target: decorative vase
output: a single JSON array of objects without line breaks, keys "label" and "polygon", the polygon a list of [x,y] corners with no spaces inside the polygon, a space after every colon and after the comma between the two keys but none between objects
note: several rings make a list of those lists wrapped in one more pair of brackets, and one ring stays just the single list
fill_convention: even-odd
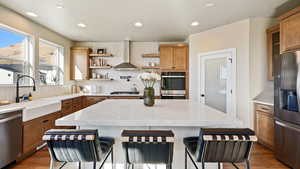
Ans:
[{"label": "decorative vase", "polygon": [[147,87],[149,88],[145,88],[144,91],[144,105],[149,106],[153,106],[155,102],[155,96],[154,98],[155,94],[154,89],[153,87]]}]

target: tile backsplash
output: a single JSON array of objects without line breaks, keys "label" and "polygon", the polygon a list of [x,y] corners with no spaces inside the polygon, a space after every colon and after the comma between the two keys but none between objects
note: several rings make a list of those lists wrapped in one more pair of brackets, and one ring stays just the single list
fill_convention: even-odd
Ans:
[{"label": "tile backsplash", "polygon": [[[32,87],[21,87],[20,90],[20,96],[27,94],[30,92],[32,93],[34,101],[36,99],[47,97],[57,96],[60,95],[69,94],[71,90],[71,89],[70,85],[65,85],[63,86],[37,86],[36,91],[34,92],[32,91]],[[15,102],[16,92],[16,87],[14,86],[0,86],[0,100],[7,100],[11,102]]]},{"label": "tile backsplash", "polygon": [[[101,73],[108,73],[108,76],[114,80],[110,81],[101,81],[95,80],[83,81],[79,81],[78,80],[77,85],[83,86],[96,85],[99,87],[98,93],[109,93],[113,91],[130,91],[132,87],[136,87],[141,93],[143,91],[144,87],[140,79],[137,79],[138,74],[139,74],[143,71],[127,71],[107,70],[101,70]],[[160,82],[157,82],[154,87],[155,89],[155,94],[158,95],[160,94]],[[122,79],[121,76],[130,76],[129,81],[126,80],[128,79]]]}]

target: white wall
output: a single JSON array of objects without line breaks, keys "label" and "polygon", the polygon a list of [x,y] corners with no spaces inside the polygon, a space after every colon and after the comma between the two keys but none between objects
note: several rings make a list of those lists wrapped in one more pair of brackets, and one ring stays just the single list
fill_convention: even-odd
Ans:
[{"label": "white wall", "polygon": [[263,91],[268,91],[268,93],[273,92],[273,81],[269,81],[267,78],[268,73],[267,48],[267,38],[266,29],[267,29],[276,24],[276,18],[257,17],[250,19],[250,83],[250,123],[250,127],[254,128],[254,105],[252,100]]},{"label": "white wall", "polygon": [[[127,91],[132,88],[135,83],[138,89],[138,90],[142,91],[144,87],[140,80],[136,76],[143,71],[117,71],[112,69],[104,70],[101,69],[96,72],[105,75],[103,74],[109,73],[109,76],[115,80],[111,81],[78,81],[77,84],[80,85],[97,85],[101,87],[101,92],[105,93],[109,93],[113,91],[118,91],[123,90]],[[159,47],[160,42],[131,42],[131,57],[130,62],[135,65],[140,67],[141,66],[147,66],[149,62],[154,62],[159,65],[159,58],[143,58],[141,54],[148,53],[158,53]],[[123,57],[123,53],[122,42],[78,42],[74,45],[79,46],[83,46],[92,48],[94,52],[99,48],[105,48],[108,53],[112,53],[113,57],[104,58],[108,64],[114,66],[123,62],[124,61]],[[127,80],[120,79],[120,76],[131,76],[133,77],[130,82],[125,81]],[[160,86],[158,82],[155,86],[155,91],[158,96],[160,92]]]},{"label": "white wall", "polygon": [[190,35],[190,97],[194,100],[198,100],[199,98],[198,94],[199,86],[198,82],[200,75],[198,70],[200,65],[198,55],[201,53],[231,48],[237,48],[237,91],[237,114],[238,118],[244,121],[248,126],[247,121],[249,124],[249,101],[250,95],[249,62],[250,26],[250,20],[246,19],[238,22],[216,28],[203,32],[196,34]]},{"label": "white wall", "polygon": [[[35,47],[34,55],[37,62],[38,58],[38,42],[39,38],[41,38],[53,42],[62,46],[65,48],[65,61],[64,59],[65,67],[65,84],[71,84],[70,77],[69,65],[70,61],[70,48],[73,44],[73,42],[61,35],[52,31],[45,27],[36,23],[25,17],[15,12],[0,5],[0,23],[19,30],[26,33],[30,34],[34,37]],[[52,96],[61,94],[66,92],[66,87],[55,86],[49,87],[42,87],[37,89],[39,90],[32,95],[35,97]],[[15,90],[14,86],[0,86],[0,100],[4,99],[13,101],[15,96]],[[25,88],[24,90],[30,90]],[[51,90],[51,92],[48,91]],[[22,90],[21,93],[22,95]]]},{"label": "white wall", "polygon": [[242,120],[247,127],[253,127],[253,110],[252,99],[262,91],[270,82],[267,81],[267,62],[266,29],[271,26],[274,20],[269,18],[252,18],[219,27],[199,33],[195,34],[189,36],[190,48],[190,98],[194,100],[199,100],[199,86],[198,81],[200,76],[198,71],[200,65],[198,55],[201,53],[231,48],[237,48],[237,94],[236,92],[237,100],[237,117]]}]

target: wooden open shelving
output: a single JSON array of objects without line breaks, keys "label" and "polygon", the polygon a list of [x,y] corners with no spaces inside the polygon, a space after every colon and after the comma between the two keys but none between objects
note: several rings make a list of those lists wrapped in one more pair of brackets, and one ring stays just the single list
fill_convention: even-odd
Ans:
[{"label": "wooden open shelving", "polygon": [[142,57],[147,58],[160,58],[160,54],[158,53],[146,53],[148,54],[143,54]]},{"label": "wooden open shelving", "polygon": [[100,54],[92,53],[88,55],[91,57],[113,57],[113,54],[108,54],[110,53],[104,54]]},{"label": "wooden open shelving", "polygon": [[88,68],[93,69],[111,69],[113,67],[111,66],[91,66]]},{"label": "wooden open shelving", "polygon": [[142,66],[141,69],[160,69],[160,67],[158,66]]}]

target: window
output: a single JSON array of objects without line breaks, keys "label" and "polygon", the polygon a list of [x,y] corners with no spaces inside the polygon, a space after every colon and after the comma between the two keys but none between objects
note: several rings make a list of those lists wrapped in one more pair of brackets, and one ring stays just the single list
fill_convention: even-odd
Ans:
[{"label": "window", "polygon": [[63,61],[64,57],[63,52],[64,54],[64,48],[58,45],[48,41],[40,39],[39,42],[39,71],[40,81],[41,85],[59,85],[63,84],[64,75],[63,66]]},{"label": "window", "polygon": [[[0,84],[4,84],[8,85],[16,83],[17,75],[20,74],[32,75],[32,44],[29,36],[25,34],[15,30],[2,25],[0,25],[0,80]],[[29,79],[21,79],[20,84],[23,85],[29,85]]]}]

